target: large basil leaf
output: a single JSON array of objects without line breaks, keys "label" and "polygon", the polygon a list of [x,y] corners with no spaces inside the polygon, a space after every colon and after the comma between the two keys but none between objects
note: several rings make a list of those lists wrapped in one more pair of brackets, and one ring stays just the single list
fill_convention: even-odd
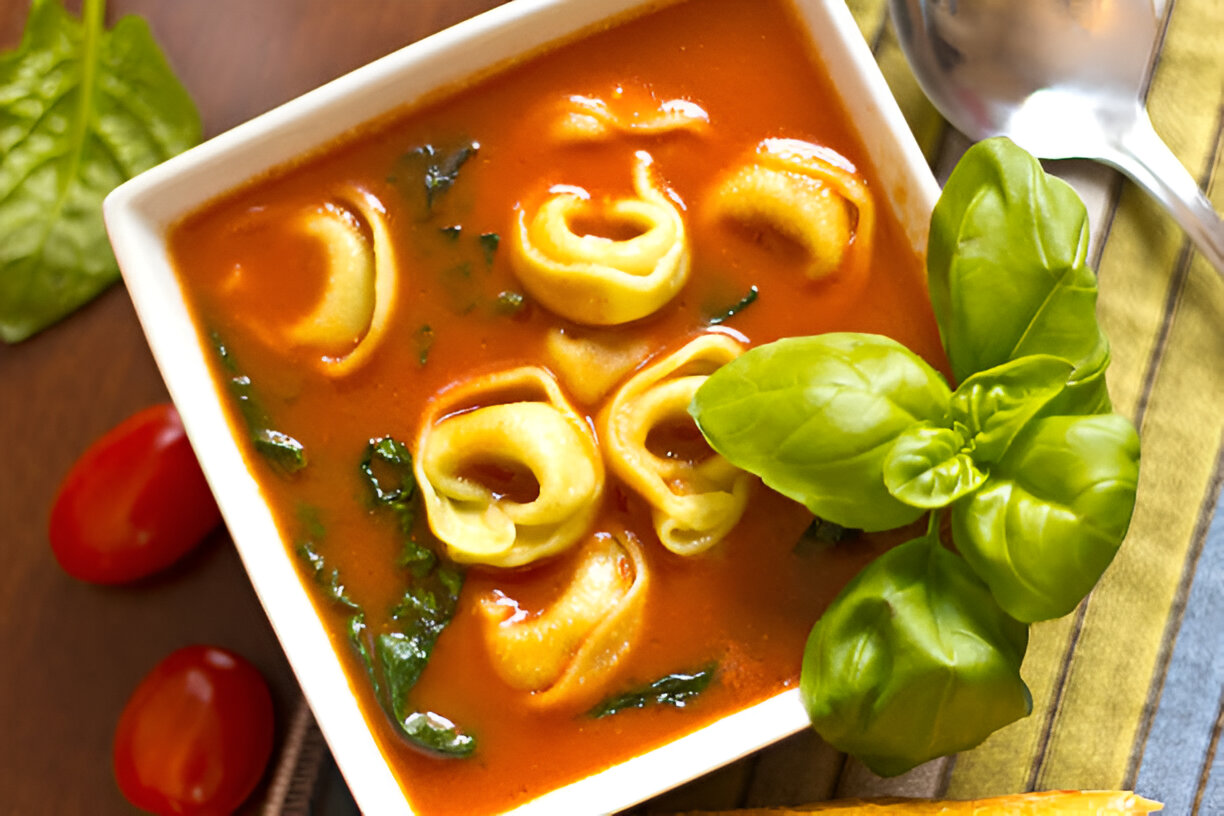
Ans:
[{"label": "large basil leaf", "polygon": [[985,486],[952,506],[952,529],[957,548],[989,586],[1002,607],[1019,620],[1031,622],[1059,617],[1071,611],[1094,585],[1112,559],[1129,526],[1138,481],[1139,439],[1131,423],[1117,414],[1046,417],[1033,423],[1018,437]]},{"label": "large basil leaf", "polygon": [[931,758],[974,747],[995,730],[1031,712],[1031,696],[1018,671],[1027,645],[1027,627],[1006,615],[964,560],[929,539],[919,539],[895,548],[876,559],[847,585],[813,628],[805,650],[800,684],[802,700],[817,732],[835,748],[854,754],[876,773],[895,776]]},{"label": "large basil leaf", "polygon": [[957,381],[1023,355],[1050,354],[1069,361],[1074,367],[1060,413],[1090,413],[1110,410],[1102,373],[1109,360],[1108,344],[1096,320],[1097,281],[1087,262],[1088,226],[1084,205],[1069,185],[1044,173],[1039,162],[1005,138],[995,138],[974,144],[954,169],[933,212],[928,249],[929,292],[946,350]]},{"label": "large basil leaf", "polygon": [[16,50],[0,56],[0,260],[0,338],[14,343],[46,327],[95,296],[117,278],[118,270],[103,226],[101,204],[105,195],[119,183],[198,142],[202,129],[192,101],[174,76],[143,19],[124,16],[109,33],[103,29],[103,1],[85,0],[83,23],[66,12],[57,0],[33,0],[22,42]]},{"label": "large basil leaf", "polygon": [[836,333],[807,337],[791,338],[754,348],[711,375],[697,393],[689,410],[712,447],[734,464],[761,477],[768,486],[804,504],[819,517],[845,527],[876,531],[895,528],[916,520],[923,510],[904,504],[889,494],[882,473],[884,459],[899,434],[920,421],[943,422],[951,392],[939,374],[918,356],[890,338],[866,334]]}]

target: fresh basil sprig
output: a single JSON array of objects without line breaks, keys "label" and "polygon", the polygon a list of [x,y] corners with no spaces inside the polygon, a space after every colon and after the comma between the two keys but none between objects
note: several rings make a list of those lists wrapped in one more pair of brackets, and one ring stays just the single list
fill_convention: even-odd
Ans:
[{"label": "fresh basil sprig", "polygon": [[928,536],[894,548],[870,563],[848,584],[812,630],[805,650],[801,682],[802,699],[816,729],[833,747],[857,755],[873,772],[893,776],[934,757],[976,746],[986,734],[1030,713],[1032,700],[1019,672],[1028,639],[1027,627],[1005,614],[966,562]]},{"label": "fresh basil sprig", "polygon": [[118,278],[118,268],[107,240],[101,212],[102,199],[118,184],[200,141],[200,116],[156,44],[144,19],[126,15],[108,33],[104,26],[104,0],[85,0],[81,20],[69,14],[58,0],[32,0],[23,39],[17,49],[0,55],[0,252],[0,339],[14,343],[36,333],[94,297]]},{"label": "fresh basil sprig", "polygon": [[[1083,205],[1067,185],[1045,174],[1037,161],[1006,139],[993,139],[971,147],[951,176],[933,213],[928,252],[929,288],[939,329],[958,387],[953,391],[931,366],[894,341],[875,335],[845,333],[784,340],[753,349],[713,374],[697,392],[689,411],[714,450],[832,523],[869,530],[897,528],[931,510],[933,532],[943,508],[950,508],[952,539],[961,557],[945,551],[933,534],[879,558],[841,593],[817,624],[807,646],[801,689],[815,727],[830,742],[854,753],[880,773],[897,774],[928,758],[975,745],[996,729],[1029,711],[1017,674],[1025,642],[1002,631],[1067,614],[1089,592],[1109,564],[1128,529],[1138,483],[1139,439],[1128,419],[1112,413],[1104,379],[1109,347],[1095,318],[1096,277],[1086,263],[1087,223]],[[942,664],[954,633],[971,633],[984,647],[970,663]],[[921,547],[925,573],[915,566]]]}]

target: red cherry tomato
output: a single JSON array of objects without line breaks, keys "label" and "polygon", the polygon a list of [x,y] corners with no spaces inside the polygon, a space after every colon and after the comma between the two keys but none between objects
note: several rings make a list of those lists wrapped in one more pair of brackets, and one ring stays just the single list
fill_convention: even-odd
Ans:
[{"label": "red cherry tomato", "polygon": [[123,583],[147,576],[172,564],[193,548],[220,522],[220,514],[188,441],[177,411],[171,404],[160,404],[138,412],[102,436],[77,460],[62,483],[52,507],[49,534],[52,550],[63,568],[77,579],[104,584]]},{"label": "red cherry tomato", "polygon": [[232,813],[246,799],[261,778],[270,755],[273,741],[273,716],[271,698],[263,677],[248,661],[224,649],[198,645],[179,649],[160,662],[138,686],[120,716],[113,747],[114,771],[119,788],[132,805],[159,815],[172,814],[187,816],[219,816]]}]

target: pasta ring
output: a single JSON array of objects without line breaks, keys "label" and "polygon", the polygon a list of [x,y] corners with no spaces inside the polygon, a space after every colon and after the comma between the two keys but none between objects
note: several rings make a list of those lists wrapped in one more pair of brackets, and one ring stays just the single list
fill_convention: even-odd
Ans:
[{"label": "pasta ring", "polygon": [[647,445],[650,432],[667,421],[682,417],[689,422],[687,409],[696,391],[712,371],[736,358],[743,350],[739,343],[725,334],[710,333],[693,340],[678,351],[640,371],[617,391],[601,418],[601,432],[610,469],[651,505],[654,528],[663,546],[679,555],[693,555],[706,551],[724,537],[737,524],[746,507],[752,476],[714,452],[699,462],[657,455]]},{"label": "pasta ring", "polygon": [[[478,378],[442,394],[430,408],[417,439],[413,466],[431,528],[455,561],[502,567],[520,566],[565,550],[587,533],[598,507],[604,484],[603,462],[590,427],[565,399],[552,375],[539,367],[523,367]],[[482,464],[526,469],[539,487],[536,496],[501,495],[472,473]],[[536,399],[516,398],[534,392]]]},{"label": "pasta ring", "polygon": [[594,704],[621,657],[630,650],[640,632],[648,585],[648,570],[638,542],[627,534],[620,538],[600,532],[584,546],[572,578],[563,592],[550,606],[531,618],[519,613],[517,602],[500,594],[478,601],[486,640],[495,671],[510,687],[533,692],[529,702],[538,708],[575,707]]},{"label": "pasta ring", "polygon": [[687,280],[690,264],[685,225],[678,206],[653,185],[650,154],[637,152],[633,183],[637,197],[611,200],[602,207],[602,215],[615,222],[627,224],[642,232],[624,240],[574,232],[573,222],[593,207],[586,192],[569,187],[547,200],[531,217],[519,206],[517,227],[513,232],[511,260],[516,274],[532,298],[558,315],[585,325],[618,325],[649,316],[675,296]]}]

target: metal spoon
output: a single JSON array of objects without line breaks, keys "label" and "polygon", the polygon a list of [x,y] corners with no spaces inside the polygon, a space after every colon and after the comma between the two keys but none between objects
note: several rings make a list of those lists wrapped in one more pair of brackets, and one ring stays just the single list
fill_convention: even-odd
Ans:
[{"label": "metal spoon", "polygon": [[889,0],[899,39],[918,80],[931,101],[952,124],[974,140],[1004,134],[1039,158],[1087,158],[1102,161],[1125,173],[1167,209],[1214,267],[1224,273],[1224,225],[1194,180],[1154,130],[1143,104],[1145,78],[1157,31],[1152,0]]}]

